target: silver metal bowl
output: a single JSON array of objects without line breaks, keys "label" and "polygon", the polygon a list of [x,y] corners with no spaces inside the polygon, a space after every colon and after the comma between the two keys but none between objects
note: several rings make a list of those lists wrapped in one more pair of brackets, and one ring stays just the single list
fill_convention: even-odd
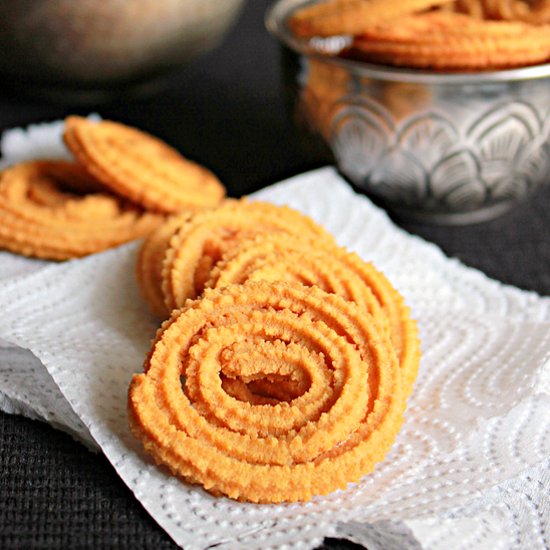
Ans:
[{"label": "silver metal bowl", "polygon": [[0,52],[0,74],[5,84],[20,88],[29,93],[59,97],[71,96],[95,99],[103,99],[135,87],[149,88],[150,83],[165,76],[168,72],[210,50],[220,42],[236,18],[245,0],[16,0],[0,0]]},{"label": "silver metal bowl", "polygon": [[[465,224],[483,221],[504,213],[550,179],[550,64],[501,71],[472,73],[433,73],[393,68],[322,55],[310,43],[296,39],[287,28],[285,19],[305,0],[279,0],[267,13],[266,26],[284,47],[283,66],[287,89],[291,91],[293,115],[300,124],[327,144],[339,169],[352,183],[377,199],[386,207],[401,216],[440,224]],[[322,47],[338,47],[338,43],[323,42]]]}]

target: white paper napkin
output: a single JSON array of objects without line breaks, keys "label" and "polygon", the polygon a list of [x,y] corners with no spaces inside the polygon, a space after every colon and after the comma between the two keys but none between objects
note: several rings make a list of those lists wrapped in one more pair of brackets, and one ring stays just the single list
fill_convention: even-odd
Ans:
[{"label": "white paper napkin", "polygon": [[[357,485],[304,504],[254,505],[213,497],[198,488],[184,484],[153,465],[130,436],[126,415],[126,391],[132,374],[139,371],[157,324],[139,295],[134,278],[134,265],[138,242],[80,260],[58,264],[22,260],[5,252],[0,257],[0,408],[49,421],[101,450],[147,510],[177,543],[187,548],[262,548],[273,547],[314,548],[327,536],[347,537],[372,549],[411,548],[547,548],[550,535],[550,299],[503,285],[444,256],[438,248],[400,230],[366,198],[356,195],[331,167],[302,175],[254,194],[256,198],[289,205],[307,213],[333,233],[339,242],[375,263],[404,295],[419,323],[423,352],[420,372],[403,427],[387,459]],[[21,145],[31,157],[34,129],[18,134]],[[2,141],[4,157],[13,145],[9,133]],[[50,127],[52,143],[58,138],[60,127]]]}]

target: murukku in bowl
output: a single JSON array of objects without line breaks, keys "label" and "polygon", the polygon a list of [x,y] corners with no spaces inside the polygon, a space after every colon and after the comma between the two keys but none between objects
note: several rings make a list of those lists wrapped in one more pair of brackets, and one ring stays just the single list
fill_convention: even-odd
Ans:
[{"label": "murukku in bowl", "polygon": [[266,27],[281,41],[283,74],[293,117],[311,141],[322,143],[327,151],[327,161],[335,163],[344,176],[397,216],[444,224],[467,224],[489,220],[508,211],[550,180],[550,1],[465,0],[331,0],[312,2],[301,0],[279,0],[266,15]]}]

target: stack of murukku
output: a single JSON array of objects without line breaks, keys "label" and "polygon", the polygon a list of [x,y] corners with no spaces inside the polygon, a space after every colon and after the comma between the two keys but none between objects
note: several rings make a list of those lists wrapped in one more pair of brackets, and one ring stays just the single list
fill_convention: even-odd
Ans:
[{"label": "stack of murukku", "polygon": [[110,121],[94,121],[72,116],[65,119],[64,140],[75,161],[42,160],[22,162],[0,172],[0,247],[20,254],[54,260],[63,260],[98,252],[146,235],[163,223],[168,214],[191,211],[218,205],[225,195],[225,188],[213,174],[205,168],[185,158],[161,140],[133,128]]},{"label": "stack of murukku", "polygon": [[326,37],[336,35],[349,35],[353,37],[351,46],[340,52],[341,56],[380,64],[446,71],[471,70],[492,70],[538,64],[550,61],[550,0],[328,0],[297,9],[288,20],[289,29],[299,38]]},{"label": "stack of murukku", "polygon": [[370,472],[385,457],[396,438],[417,373],[420,356],[417,328],[400,294],[374,265],[338,246],[333,237],[311,219],[289,208],[245,200],[228,200],[215,209],[170,218],[144,241],[137,262],[137,276],[141,291],[155,313],[166,319],[157,333],[141,374],[136,374],[130,383],[128,405],[131,430],[158,464],[167,465],[174,474],[217,495],[261,503],[304,501],[348,486]]}]

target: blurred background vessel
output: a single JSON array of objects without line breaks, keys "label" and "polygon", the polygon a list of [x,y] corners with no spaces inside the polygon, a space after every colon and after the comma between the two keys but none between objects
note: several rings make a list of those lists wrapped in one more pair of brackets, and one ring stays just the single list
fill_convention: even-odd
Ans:
[{"label": "blurred background vessel", "polygon": [[146,92],[159,87],[171,71],[207,52],[219,44],[238,15],[245,0],[0,0],[0,52],[0,72],[6,85],[33,94],[72,101],[98,101],[131,92]]},{"label": "blurred background vessel", "polygon": [[[292,117],[312,138],[324,143],[341,172],[352,182],[398,216],[434,223],[449,224],[468,224],[487,220],[504,213],[550,180],[550,64],[498,71],[471,73],[443,73],[395,68],[325,55],[316,50],[313,42],[296,39],[285,24],[289,14],[307,2],[300,0],[279,0],[267,14],[266,25],[282,44],[282,69]],[[332,38],[328,45],[333,46],[339,38]]]}]

